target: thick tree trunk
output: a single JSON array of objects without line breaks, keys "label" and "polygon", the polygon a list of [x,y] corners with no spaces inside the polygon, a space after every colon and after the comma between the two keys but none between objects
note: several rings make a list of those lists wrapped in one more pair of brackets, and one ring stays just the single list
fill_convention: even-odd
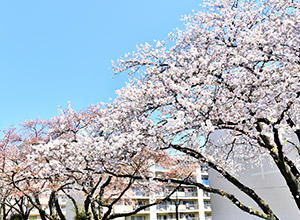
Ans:
[{"label": "thick tree trunk", "polygon": [[296,203],[299,210],[300,210],[300,185],[299,180],[295,177],[291,171],[289,166],[285,163],[285,161],[278,157],[276,153],[271,150],[270,153],[275,163],[286,182],[293,197]]},{"label": "thick tree trunk", "polygon": [[[194,158],[199,160],[200,162],[204,162],[210,167],[215,170],[223,176],[226,180],[230,182],[235,186],[242,192],[244,193],[256,203],[268,217],[268,219],[276,220],[278,219],[269,206],[254,190],[247,186],[242,183],[237,179],[221,167],[218,165],[210,161],[206,158],[200,153],[189,148],[183,147],[176,145],[171,145],[172,147],[173,148],[190,156]],[[242,210],[247,212],[251,214],[255,214],[249,210],[248,209],[243,207]],[[212,192],[215,193],[217,192]]]},{"label": "thick tree trunk", "polygon": [[87,197],[84,202],[84,207],[85,213],[89,220],[91,220],[92,217],[91,216],[89,212],[90,202],[91,204],[90,196],[87,196]]},{"label": "thick tree trunk", "polygon": [[58,215],[61,220],[66,220],[66,219],[62,211],[57,197],[56,196],[55,194],[54,196],[54,202],[56,210],[56,211]]},{"label": "thick tree trunk", "polygon": [[29,214],[22,214],[22,220],[28,220],[29,218]]},{"label": "thick tree trunk", "polygon": [[96,208],[94,203],[91,203],[91,210],[93,214],[93,218],[94,220],[98,220],[99,219],[98,216]]},{"label": "thick tree trunk", "polygon": [[176,204],[176,220],[179,220],[179,205],[177,200],[175,206]]},{"label": "thick tree trunk", "polygon": [[39,213],[42,220],[47,220],[45,211],[41,209],[39,209]]}]

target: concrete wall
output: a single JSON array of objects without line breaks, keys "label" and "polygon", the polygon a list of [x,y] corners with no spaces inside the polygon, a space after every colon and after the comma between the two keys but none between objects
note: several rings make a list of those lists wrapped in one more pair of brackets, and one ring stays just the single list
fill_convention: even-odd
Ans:
[{"label": "concrete wall", "polygon": [[[273,167],[265,163],[263,166],[250,169],[250,168],[245,172],[240,174],[239,178],[242,182],[255,190],[270,206],[279,219],[288,220],[300,220],[300,213],[287,187],[283,178],[279,173],[275,165]],[[213,212],[213,220],[256,220],[261,218],[248,214],[240,210],[227,199],[212,194],[211,197]],[[225,190],[234,194],[246,204],[257,207],[251,200],[247,198],[241,193],[231,184],[214,171],[209,170],[209,175],[210,185],[213,187],[225,189]]]}]

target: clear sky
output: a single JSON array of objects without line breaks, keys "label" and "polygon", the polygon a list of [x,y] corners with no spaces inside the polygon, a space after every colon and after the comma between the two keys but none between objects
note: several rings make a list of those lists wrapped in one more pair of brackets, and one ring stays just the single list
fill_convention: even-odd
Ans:
[{"label": "clear sky", "polygon": [[126,75],[114,76],[111,68],[111,60],[116,59],[124,54],[135,50],[136,44],[153,43],[153,39],[162,40],[176,27],[182,27],[181,15],[192,13],[192,9],[199,10],[199,0],[82,0],[18,0],[0,1],[0,74],[1,78],[0,95],[1,107],[0,130],[12,124],[18,124],[23,121],[37,118],[50,118],[57,114],[58,105],[65,106],[69,100],[76,111],[98,102],[107,102],[111,98],[115,98],[115,90],[125,85]]}]

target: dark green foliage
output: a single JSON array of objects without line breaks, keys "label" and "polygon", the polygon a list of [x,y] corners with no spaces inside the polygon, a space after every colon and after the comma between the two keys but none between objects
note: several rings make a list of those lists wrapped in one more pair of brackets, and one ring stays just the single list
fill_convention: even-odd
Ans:
[{"label": "dark green foliage", "polygon": [[16,213],[14,214],[12,214],[10,218],[10,220],[22,220],[22,216],[20,214]]},{"label": "dark green foliage", "polygon": [[78,213],[74,218],[74,220],[87,220],[88,218],[86,214],[84,213]]}]

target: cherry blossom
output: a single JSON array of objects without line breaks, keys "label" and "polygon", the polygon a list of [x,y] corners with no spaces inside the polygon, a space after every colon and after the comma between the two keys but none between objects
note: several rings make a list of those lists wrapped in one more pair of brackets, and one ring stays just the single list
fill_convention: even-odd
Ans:
[{"label": "cherry blossom", "polygon": [[[205,163],[221,174],[259,204],[261,198],[252,195],[234,177],[249,164],[260,164],[262,158],[274,162],[285,180],[299,209],[300,207],[300,176],[295,164],[294,155],[299,155],[299,143],[300,137],[299,122],[300,108],[299,7],[299,1],[222,1],[205,1],[203,10],[184,17],[186,28],[170,35],[169,42],[152,46],[148,43],[137,46],[137,51],[126,55],[113,63],[115,72],[127,72],[131,79],[127,86],[117,92],[118,96],[110,110],[118,129],[127,135],[134,134],[143,135],[139,142],[153,150],[164,149],[174,149],[185,154],[188,160],[197,159],[199,163]],[[267,206],[263,207],[259,205],[264,214],[246,208],[238,203],[238,208],[263,218],[278,219]]]}]

